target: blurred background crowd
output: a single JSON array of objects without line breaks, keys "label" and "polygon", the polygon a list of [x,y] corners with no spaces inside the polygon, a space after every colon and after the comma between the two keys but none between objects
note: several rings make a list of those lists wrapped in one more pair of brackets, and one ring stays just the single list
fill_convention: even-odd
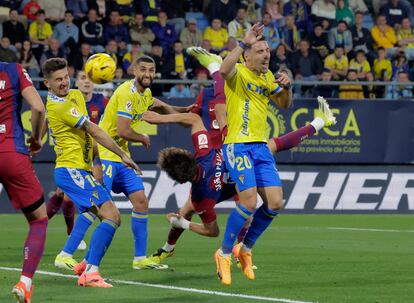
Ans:
[{"label": "blurred background crowd", "polygon": [[[414,80],[414,16],[413,1],[404,0],[202,0],[0,0],[1,43],[0,48],[0,61],[21,63],[32,77],[42,77],[40,67],[46,59],[57,56],[68,58],[71,76],[75,76],[77,71],[82,70],[85,62],[92,53],[103,52],[110,54],[117,63],[116,80],[133,77],[131,63],[140,55],[147,54],[154,58],[157,66],[156,79],[195,79],[203,81],[209,78],[208,72],[184,51],[190,46],[200,46],[224,58],[243,38],[246,31],[256,22],[264,23],[264,35],[271,49],[270,70],[275,73],[285,69],[295,80],[308,81],[322,81],[325,85],[294,85],[295,97],[309,97],[320,95],[330,98],[353,99],[374,99],[378,98],[397,99],[412,99],[414,87],[408,84],[398,85]],[[176,97],[195,97],[204,84],[156,85],[154,95]],[[383,81],[384,85],[363,86],[354,83],[362,81]],[[327,85],[331,81],[344,81],[343,85]]]}]

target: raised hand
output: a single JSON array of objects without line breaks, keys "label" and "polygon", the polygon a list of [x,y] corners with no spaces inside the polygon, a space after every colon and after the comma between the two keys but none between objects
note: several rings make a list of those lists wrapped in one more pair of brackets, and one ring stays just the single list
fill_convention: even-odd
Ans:
[{"label": "raised hand", "polygon": [[260,25],[259,23],[255,23],[251,28],[246,34],[243,41],[246,44],[250,46],[256,42],[256,41],[260,40],[263,34],[264,29],[264,25]]}]

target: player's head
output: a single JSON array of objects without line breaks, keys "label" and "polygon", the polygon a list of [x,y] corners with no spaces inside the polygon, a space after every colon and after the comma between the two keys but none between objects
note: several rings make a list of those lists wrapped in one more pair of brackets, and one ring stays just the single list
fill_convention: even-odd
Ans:
[{"label": "player's head", "polygon": [[140,56],[134,63],[134,75],[137,82],[139,86],[143,89],[150,87],[152,83],[155,76],[156,67],[154,59],[148,56],[144,55],[145,56]]},{"label": "player's head", "polygon": [[194,181],[197,177],[198,169],[197,164],[195,158],[190,151],[175,147],[170,147],[164,149],[159,152],[158,159],[158,166],[167,173],[169,177],[181,184],[188,182]]},{"label": "player's head", "polygon": [[270,53],[270,49],[268,43],[263,38],[254,43],[250,48],[245,51],[244,56],[246,62],[246,66],[251,70],[257,73],[265,73],[268,71],[269,67]]},{"label": "player's head", "polygon": [[46,60],[42,67],[42,70],[44,78],[44,83],[48,90],[59,97],[63,97],[67,95],[69,91],[70,87],[70,79],[68,71],[68,64],[65,58],[51,58]]},{"label": "player's head", "polygon": [[94,88],[93,82],[87,77],[86,72],[82,70],[83,71],[78,71],[76,79],[76,86],[82,93],[87,95],[88,94],[92,93]]}]

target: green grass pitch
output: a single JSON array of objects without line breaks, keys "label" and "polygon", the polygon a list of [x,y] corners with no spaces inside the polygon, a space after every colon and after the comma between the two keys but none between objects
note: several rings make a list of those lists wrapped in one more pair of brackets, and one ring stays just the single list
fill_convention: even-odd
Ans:
[{"label": "green grass pitch", "polygon": [[[186,231],[176,248],[175,256],[167,260],[170,268],[164,271],[147,270],[137,271],[131,268],[133,247],[129,215],[123,215],[123,221],[101,266],[101,273],[105,278],[181,287],[181,290],[157,288],[144,285],[131,285],[115,283],[113,289],[94,289],[77,287],[75,279],[37,274],[35,278],[33,302],[106,302],[110,303],[155,302],[266,302],[264,296],[275,302],[366,303],[414,302],[414,218],[407,215],[281,215],[258,242],[253,252],[253,261],[258,267],[255,281],[248,281],[237,267],[233,266],[233,284],[229,287],[221,286],[216,277],[212,254],[219,246],[221,238],[205,238]],[[22,215],[0,215],[0,267],[20,268],[23,242],[28,228]],[[58,216],[49,222],[47,245],[40,267],[44,271],[71,274],[53,267],[54,256],[60,251],[66,239],[65,227],[62,216]],[[148,254],[164,244],[169,226],[162,215],[150,215]],[[20,272],[0,269],[0,302],[13,302],[9,291],[19,278]],[[260,296],[255,299],[232,297],[209,293],[187,292],[189,288],[255,296]],[[226,215],[219,215],[220,229],[224,230]],[[80,260],[84,255],[78,252],[75,257]]]}]

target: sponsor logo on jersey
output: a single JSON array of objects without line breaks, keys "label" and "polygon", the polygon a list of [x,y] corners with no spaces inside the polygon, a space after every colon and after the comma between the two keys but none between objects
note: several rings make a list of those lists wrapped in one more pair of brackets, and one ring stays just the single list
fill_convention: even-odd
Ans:
[{"label": "sponsor logo on jersey", "polygon": [[70,111],[71,115],[75,117],[80,117],[80,115],[76,108],[71,108]]},{"label": "sponsor logo on jersey", "polygon": [[202,134],[198,135],[198,141],[199,149],[207,149],[208,147],[208,138],[206,134]]},{"label": "sponsor logo on jersey", "polygon": [[0,124],[0,134],[6,133],[6,125],[4,124]]},{"label": "sponsor logo on jersey", "polygon": [[127,101],[126,104],[125,109],[127,110],[125,111],[132,112],[132,102],[131,101]]}]

